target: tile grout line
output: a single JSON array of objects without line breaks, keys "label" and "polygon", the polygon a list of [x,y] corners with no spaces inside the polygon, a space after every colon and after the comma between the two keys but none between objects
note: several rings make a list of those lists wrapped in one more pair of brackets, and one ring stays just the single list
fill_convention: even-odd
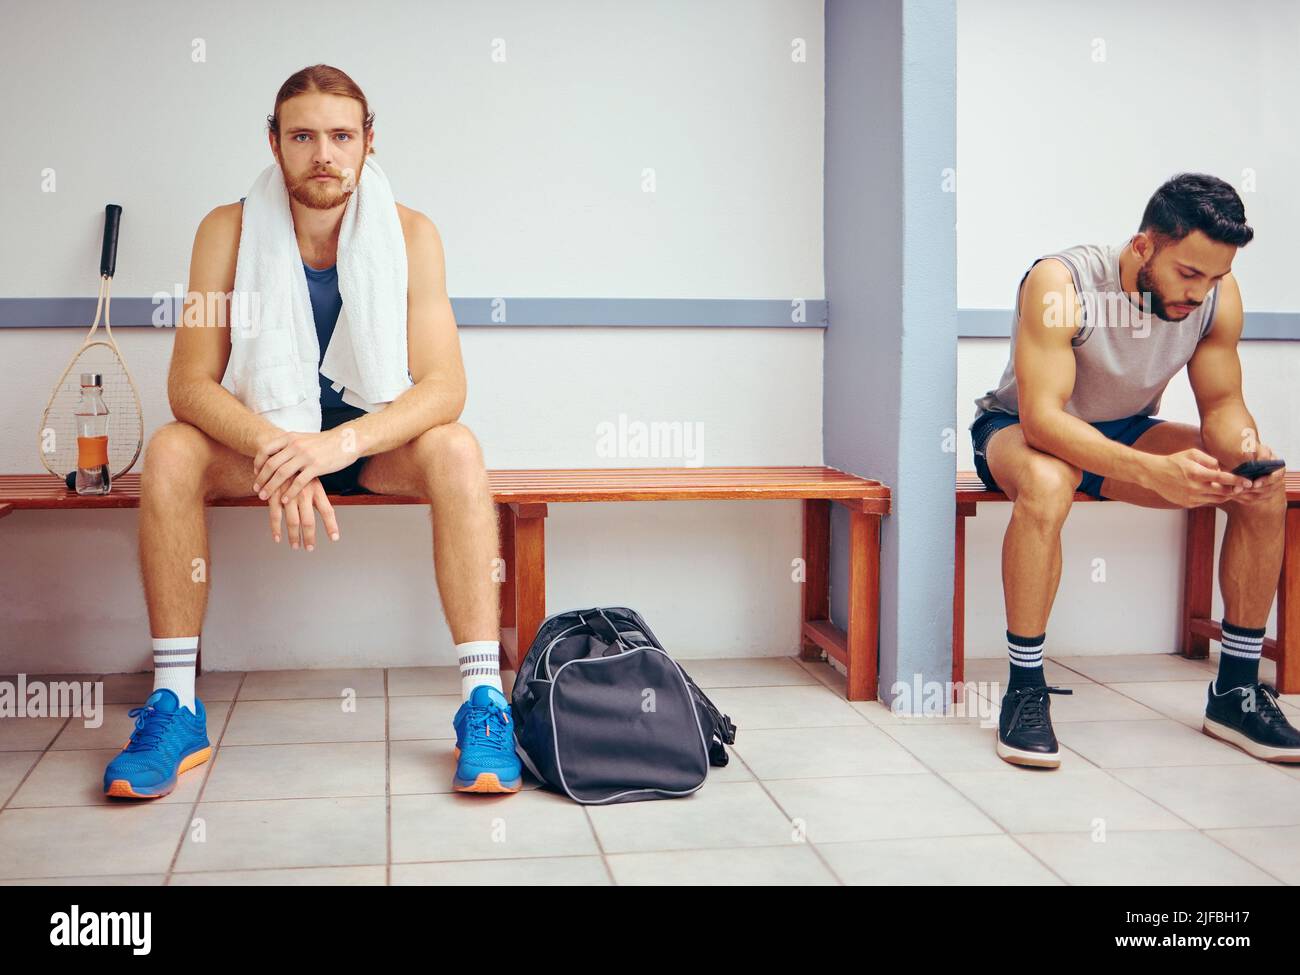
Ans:
[{"label": "tile grout line", "polygon": [[38,752],[38,756],[32,763],[11,792],[0,803],[0,813],[9,809],[26,808],[28,807],[10,807],[9,803],[16,797],[38,766],[53,749],[54,742],[63,734],[72,718],[70,716],[63,719],[63,723],[42,749],[17,750],[12,752],[5,752],[5,754]]},{"label": "tile grout line", "polygon": [[[793,819],[786,809],[767,787],[767,782],[755,773],[750,765],[737,753],[736,757],[740,758],[746,769],[753,776],[754,780],[768,800],[774,804],[789,824],[793,825]],[[841,886],[846,886],[845,881],[826,859],[823,853],[811,839],[806,839],[807,845],[837,883]],[[782,844],[781,848],[786,848],[788,844]]]},{"label": "tile grout line", "polygon": [[[73,717],[69,715],[41,749],[22,749],[17,751],[30,753],[34,751],[39,753],[35,760],[20,779],[11,792],[0,803],[0,813],[9,808],[9,804],[22,788],[48,753],[55,750],[53,745],[67,729]],[[101,683],[106,675],[98,674],[66,676],[83,676],[90,677],[93,683]],[[101,703],[104,708],[109,706],[106,701]],[[61,675],[40,675],[56,677]],[[16,808],[28,808],[26,807],[12,807]]]},{"label": "tile grout line", "polygon": [[[865,772],[851,775],[783,776],[766,779],[741,780],[715,783],[715,786],[743,785],[751,782],[814,782],[877,778],[889,776],[917,776],[933,771],[927,767],[924,772],[891,771],[881,772]],[[346,799],[383,798],[385,793],[375,792],[353,792],[336,795],[302,795],[206,800],[209,805],[235,805],[260,802],[307,802]],[[1251,767],[1245,764],[1227,765],[1127,766],[1122,771],[1241,768]],[[10,807],[10,811],[33,809],[76,809],[109,808],[98,802],[49,804]],[[1300,823],[1279,823],[1255,827],[1243,826],[1208,827],[1212,829],[1276,829],[1300,827]],[[975,769],[971,770],[952,770],[946,774],[997,775],[1010,770],[994,769]],[[396,794],[400,797],[450,796],[456,794],[451,791],[422,791]],[[1146,794],[1117,778],[1119,784],[1147,798]],[[1110,772],[1111,770],[1089,764],[1090,768],[1082,771]],[[1167,810],[1195,830],[1199,828],[1171,810]],[[933,772],[936,776],[947,781],[945,772]],[[178,803],[155,802],[160,806],[182,805]],[[540,788],[523,790],[527,792],[547,791]],[[422,739],[421,741],[446,741],[446,739]],[[375,744],[375,742],[343,743],[346,744]],[[1047,832],[1072,832],[1049,829]],[[223,746],[228,748],[249,747],[245,746]],[[1080,759],[1087,762],[1086,758],[1079,754]]]},{"label": "tile grout line", "polygon": [[207,763],[203,779],[191,808],[189,817],[183,826],[181,835],[172,856],[164,873],[163,886],[169,886],[176,864],[196,816],[198,806],[201,802],[213,768],[219,756],[220,747],[233,717],[239,691],[242,687],[244,678],[241,674],[235,693],[235,698],[227,709],[221,731],[213,750],[212,756]]},{"label": "tile grout line", "polygon": [[590,814],[589,805],[584,803],[581,807],[589,829],[596,844],[603,869],[612,886],[621,886],[613,875],[612,868],[608,861],[608,856]]}]

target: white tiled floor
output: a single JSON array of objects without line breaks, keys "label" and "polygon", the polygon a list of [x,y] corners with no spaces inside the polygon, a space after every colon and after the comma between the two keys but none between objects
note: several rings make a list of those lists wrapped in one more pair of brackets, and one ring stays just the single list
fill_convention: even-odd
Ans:
[{"label": "white tiled floor", "polygon": [[[1052,701],[1065,764],[1057,771],[1014,769],[995,757],[995,730],[974,717],[900,717],[877,703],[846,703],[842,679],[831,667],[788,659],[688,660],[684,665],[740,728],[731,763],[689,799],[583,808],[526,780],[525,792],[504,798],[451,794],[452,715],[459,703],[456,668],[207,674],[200,681],[216,753],[212,761],[186,774],[174,794],[151,805],[106,800],[99,789],[103,766],[130,732],[125,711],[147,696],[149,674],[103,677],[110,712],[100,729],[86,729],[78,719],[0,719],[0,883],[268,884],[897,884],[1300,883],[1300,769],[1263,764],[1198,732],[1212,661],[1146,655],[1050,659],[1048,680],[1075,693]],[[968,681],[1004,681],[1003,660],[970,660]],[[1289,695],[1283,704],[1300,724],[1300,701]]]}]

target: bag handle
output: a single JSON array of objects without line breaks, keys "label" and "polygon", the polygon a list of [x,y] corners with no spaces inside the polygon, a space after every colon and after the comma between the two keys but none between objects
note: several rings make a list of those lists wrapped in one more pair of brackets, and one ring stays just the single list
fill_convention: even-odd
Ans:
[{"label": "bag handle", "polygon": [[[596,607],[595,612],[604,625],[608,627],[609,636],[613,638],[606,641],[612,646],[617,645],[622,652],[630,649],[629,645],[624,641],[620,632],[602,609]],[[590,613],[594,610],[578,613],[580,621],[589,627],[598,635],[604,637],[596,616],[588,617],[585,613]]]}]

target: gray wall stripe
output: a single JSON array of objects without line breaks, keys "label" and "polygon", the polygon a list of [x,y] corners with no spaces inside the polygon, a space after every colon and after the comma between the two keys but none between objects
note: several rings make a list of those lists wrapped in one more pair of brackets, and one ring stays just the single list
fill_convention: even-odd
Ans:
[{"label": "gray wall stripe", "polygon": [[[1242,340],[1300,340],[1300,312],[1284,311],[1245,311]],[[963,308],[958,310],[958,331],[961,338],[982,337],[1009,338],[1012,309]]]},{"label": "gray wall stripe", "polygon": [[[707,327],[828,327],[830,305],[824,298],[804,301],[804,322],[792,321],[792,302],[776,299],[755,299],[453,298],[452,303],[458,323],[464,326],[684,326]],[[94,316],[95,298],[0,298],[0,328],[41,327],[88,328]],[[1300,340],[1300,311],[1246,311],[1242,340]],[[1009,337],[1010,309],[962,308],[957,310],[958,332],[960,338]],[[112,302],[115,327],[150,327],[156,307],[151,299],[122,297]],[[503,301],[506,321],[494,321],[494,302]],[[170,323],[179,303],[171,300],[164,311]]]},{"label": "gray wall stripe", "polygon": [[[661,326],[826,327],[828,302],[821,299],[571,298],[486,298],[452,298],[453,310],[459,324],[467,326]],[[95,316],[96,298],[0,298],[0,327],[89,327]],[[112,301],[113,327],[148,327],[154,325],[156,313],[161,328],[175,321],[181,303],[173,296],[156,304],[152,298],[120,297]]]}]

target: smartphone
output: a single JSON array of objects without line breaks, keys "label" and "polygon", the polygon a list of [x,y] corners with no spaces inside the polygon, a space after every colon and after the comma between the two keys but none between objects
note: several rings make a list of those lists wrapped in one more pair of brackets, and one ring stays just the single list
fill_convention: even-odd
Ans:
[{"label": "smartphone", "polygon": [[1273,472],[1286,466],[1285,461],[1279,458],[1264,460],[1250,460],[1243,463],[1233,470],[1233,474],[1253,481],[1264,477]]}]

